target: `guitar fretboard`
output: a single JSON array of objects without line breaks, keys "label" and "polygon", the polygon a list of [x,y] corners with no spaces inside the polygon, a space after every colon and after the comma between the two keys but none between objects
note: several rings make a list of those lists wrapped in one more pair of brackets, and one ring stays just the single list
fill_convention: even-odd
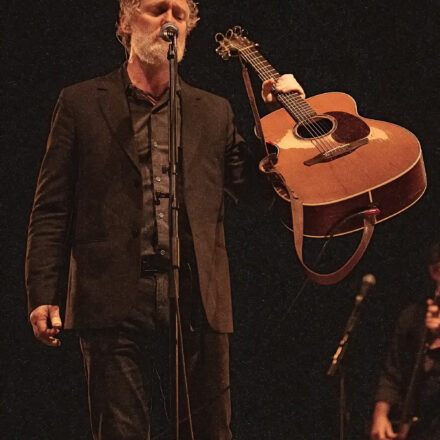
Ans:
[{"label": "guitar fretboard", "polygon": [[[278,93],[276,96],[277,99],[296,122],[302,122],[316,115],[316,113],[312,107],[296,92],[292,92],[288,93]],[[256,72],[262,81],[263,81],[273,78],[276,80],[280,77],[280,75],[253,45],[239,50],[240,55]]]}]

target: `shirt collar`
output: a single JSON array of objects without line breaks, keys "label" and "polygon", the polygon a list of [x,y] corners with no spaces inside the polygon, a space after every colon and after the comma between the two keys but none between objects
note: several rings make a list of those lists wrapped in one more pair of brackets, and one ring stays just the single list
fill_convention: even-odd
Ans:
[{"label": "shirt collar", "polygon": [[[127,96],[131,96],[140,101],[146,101],[154,106],[163,101],[168,101],[168,87],[161,96],[155,97],[146,93],[132,84],[127,71],[127,60],[122,67],[122,78],[125,91]],[[176,91],[180,97],[181,87],[180,75],[177,79]]]}]

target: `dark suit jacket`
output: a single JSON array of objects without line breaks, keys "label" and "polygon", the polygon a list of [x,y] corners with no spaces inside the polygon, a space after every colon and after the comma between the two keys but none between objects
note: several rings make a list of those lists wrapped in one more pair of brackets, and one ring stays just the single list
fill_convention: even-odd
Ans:
[{"label": "dark suit jacket", "polygon": [[[66,305],[65,328],[95,328],[112,326],[124,319],[134,301],[139,279],[140,235],[142,215],[142,191],[137,150],[120,69],[107,75],[68,87],[61,92],[55,109],[46,152],[41,168],[29,227],[26,263],[26,281],[29,311],[42,304],[59,304],[63,267],[69,262],[69,279]],[[223,225],[224,207],[224,190],[231,193],[241,180],[242,164],[239,151],[242,139],[236,132],[229,103],[224,99],[182,83],[181,96],[184,200],[192,233],[198,268],[201,294],[208,321],[213,329],[219,332],[232,332],[232,320],[229,272]]]}]

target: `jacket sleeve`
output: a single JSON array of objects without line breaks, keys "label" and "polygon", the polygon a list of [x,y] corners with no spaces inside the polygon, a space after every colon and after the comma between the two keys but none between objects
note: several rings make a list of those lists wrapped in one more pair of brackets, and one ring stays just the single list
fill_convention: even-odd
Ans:
[{"label": "jacket sleeve", "polygon": [[227,139],[225,155],[225,180],[224,191],[236,204],[240,198],[244,181],[244,140],[238,132],[234,122],[234,116],[230,104],[226,100],[227,126]]},{"label": "jacket sleeve", "polygon": [[47,146],[43,161],[41,166],[29,224],[25,266],[25,277],[28,300],[28,312],[41,305],[59,303],[59,292],[61,281],[65,272],[69,251],[68,245],[69,227],[72,211],[76,175],[75,134],[74,119],[65,101],[64,93],[61,92],[54,110]]}]

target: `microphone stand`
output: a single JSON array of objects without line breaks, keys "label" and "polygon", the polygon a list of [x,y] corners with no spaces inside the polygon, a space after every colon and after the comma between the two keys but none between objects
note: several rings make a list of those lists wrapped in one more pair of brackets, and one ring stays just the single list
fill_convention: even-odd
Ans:
[{"label": "microphone stand", "polygon": [[345,440],[346,436],[346,427],[348,418],[347,407],[347,399],[345,385],[346,372],[343,363],[343,359],[349,343],[350,337],[358,322],[360,313],[361,305],[365,297],[364,295],[356,295],[355,305],[350,315],[346,324],[344,334],[340,341],[337,349],[333,356],[331,364],[327,372],[327,376],[334,376],[338,371],[339,373],[339,440]]},{"label": "microphone stand", "polygon": [[170,379],[171,396],[175,397],[171,401],[174,426],[174,440],[180,439],[179,388],[179,365],[182,365],[182,376],[184,383],[186,405],[188,412],[188,422],[191,439],[194,440],[188,385],[184,352],[183,338],[179,300],[180,243],[178,229],[178,216],[179,212],[178,193],[178,157],[177,134],[177,103],[176,96],[177,74],[177,35],[173,34],[169,45],[167,57],[169,61],[169,150],[170,202],[170,239],[171,273],[169,288],[170,310]]}]

